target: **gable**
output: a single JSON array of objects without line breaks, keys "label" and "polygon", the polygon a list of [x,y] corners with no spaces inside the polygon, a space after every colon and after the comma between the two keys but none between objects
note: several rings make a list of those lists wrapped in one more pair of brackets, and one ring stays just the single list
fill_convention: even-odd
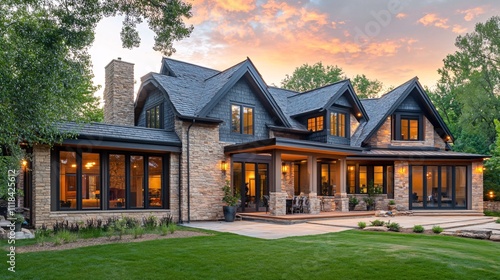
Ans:
[{"label": "gable", "polygon": [[334,105],[338,105],[351,108],[352,106],[352,105],[345,96],[346,95],[343,95],[337,99],[334,103]]},{"label": "gable", "polygon": [[[246,78],[243,77],[235,83],[219,101],[213,109],[209,113],[206,117],[224,120],[219,126],[220,141],[224,141],[238,143],[244,141],[246,142],[254,140],[267,139],[269,136],[267,125],[279,125],[282,123],[269,111],[262,98],[250,84]],[[250,135],[231,133],[231,105],[238,105],[253,108],[254,124],[254,134]]]}]

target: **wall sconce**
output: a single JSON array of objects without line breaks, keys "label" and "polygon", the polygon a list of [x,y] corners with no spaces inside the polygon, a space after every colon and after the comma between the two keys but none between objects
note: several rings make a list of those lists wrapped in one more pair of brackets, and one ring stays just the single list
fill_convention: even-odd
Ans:
[{"label": "wall sconce", "polygon": [[399,170],[400,175],[401,174],[405,174],[406,172],[406,168],[405,167],[401,167]]},{"label": "wall sconce", "polygon": [[285,176],[286,173],[288,173],[288,165],[285,164],[287,163],[283,162],[282,165],[282,172]]},{"label": "wall sconce", "polygon": [[227,169],[227,165],[226,161],[221,161],[220,166],[220,168],[221,172],[225,173]]},{"label": "wall sconce", "polygon": [[488,196],[491,201],[493,201],[493,200],[495,196],[494,192],[493,191],[489,191]]},{"label": "wall sconce", "polygon": [[23,159],[21,162],[22,167],[25,168],[26,168],[28,163],[26,159]]}]

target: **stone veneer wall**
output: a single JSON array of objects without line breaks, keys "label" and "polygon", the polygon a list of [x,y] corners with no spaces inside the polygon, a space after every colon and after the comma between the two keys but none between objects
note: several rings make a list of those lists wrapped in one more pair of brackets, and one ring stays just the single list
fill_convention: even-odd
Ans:
[{"label": "stone veneer wall", "polygon": [[481,162],[473,162],[472,165],[472,193],[471,206],[471,210],[483,211],[483,163]]},{"label": "stone veneer wall", "polygon": [[105,68],[105,86],[103,95],[104,101],[104,122],[110,124],[134,126],[134,64],[119,60],[112,60]]},{"label": "stone veneer wall", "polygon": [[409,165],[408,161],[394,161],[394,200],[398,206],[405,210],[409,210]]},{"label": "stone veneer wall", "polygon": [[408,147],[436,147],[445,150],[445,143],[441,137],[436,133],[432,124],[428,119],[424,117],[424,141],[404,141],[392,140],[392,126],[391,117],[388,117],[386,121],[382,125],[374,136],[371,137],[369,141],[369,145],[373,147],[403,146]]},{"label": "stone veneer wall", "polygon": [[484,210],[498,212],[500,212],[500,201],[485,201],[483,202],[484,208]]},{"label": "stone veneer wall", "polygon": [[[222,188],[232,172],[228,169],[224,174],[220,169],[220,162],[225,159],[228,164],[230,160],[225,158],[223,150],[224,146],[231,143],[223,143],[219,141],[219,128],[217,124],[208,124],[194,123],[191,127],[189,136],[190,142],[190,202],[190,211],[189,219],[193,221],[200,220],[215,220],[223,218],[222,206],[224,205],[221,199],[223,195]],[[187,180],[188,176],[187,159],[187,133],[188,127],[192,123],[176,120],[176,131],[180,138],[183,144],[182,149],[182,205],[183,212],[182,217],[183,221],[188,221]],[[177,189],[178,183],[172,186]]]},{"label": "stone veneer wall", "polygon": [[126,211],[116,210],[71,211],[51,211],[51,192],[52,184],[50,174],[51,159],[50,158],[50,147],[43,145],[35,145],[33,149],[32,175],[33,197],[32,209],[33,211],[33,219],[32,224],[36,227],[40,227],[44,224],[50,228],[57,221],[62,221],[66,220],[70,222],[85,221],[88,219],[106,219],[110,217],[121,217],[123,215],[140,219],[148,216],[153,215],[159,218],[171,213],[175,216],[175,211],[164,209],[127,210]]}]

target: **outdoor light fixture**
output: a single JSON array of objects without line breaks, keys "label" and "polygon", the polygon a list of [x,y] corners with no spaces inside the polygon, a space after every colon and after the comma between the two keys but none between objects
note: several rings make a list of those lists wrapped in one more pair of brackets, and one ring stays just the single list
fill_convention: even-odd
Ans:
[{"label": "outdoor light fixture", "polygon": [[227,163],[225,161],[221,161],[220,166],[220,170],[225,173],[227,169]]},{"label": "outdoor light fixture", "polygon": [[401,174],[405,174],[406,172],[406,168],[405,167],[401,167],[399,170],[400,175]]},{"label": "outdoor light fixture", "polygon": [[27,162],[24,158],[21,162],[22,166],[25,167],[27,166]]},{"label": "outdoor light fixture", "polygon": [[490,200],[494,200],[492,199],[496,196],[495,195],[493,191],[489,191],[488,197],[489,195]]},{"label": "outdoor light fixture", "polygon": [[282,165],[282,173],[285,175],[288,171],[288,164],[287,166],[285,162],[283,162]]}]

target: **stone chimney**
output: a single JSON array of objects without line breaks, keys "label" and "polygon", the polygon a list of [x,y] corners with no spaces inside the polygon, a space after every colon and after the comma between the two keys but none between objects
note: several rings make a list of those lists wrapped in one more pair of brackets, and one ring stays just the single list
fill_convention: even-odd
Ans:
[{"label": "stone chimney", "polygon": [[134,126],[134,64],[122,61],[119,57],[118,59],[113,59],[105,68],[104,108],[104,122],[110,124]]}]

